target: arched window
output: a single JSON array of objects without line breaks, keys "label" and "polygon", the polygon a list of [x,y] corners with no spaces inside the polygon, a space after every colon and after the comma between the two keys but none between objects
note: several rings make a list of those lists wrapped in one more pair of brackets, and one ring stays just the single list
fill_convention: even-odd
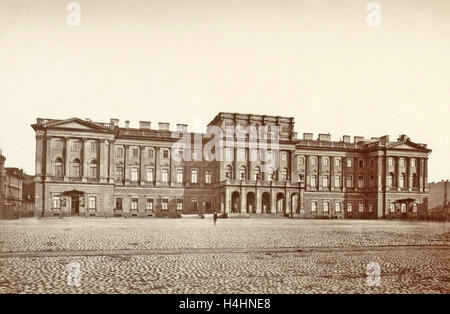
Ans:
[{"label": "arched window", "polygon": [[232,166],[228,165],[225,168],[225,177],[229,179],[232,179]]},{"label": "arched window", "polygon": [[97,161],[94,159],[89,162],[89,177],[93,178],[97,178]]},{"label": "arched window", "polygon": [[62,172],[62,160],[61,158],[57,158],[55,161],[54,166],[55,172],[54,170],[54,175],[58,177],[63,175]]},{"label": "arched window", "polygon": [[72,163],[72,176],[75,177],[80,177],[80,160],[78,159],[74,159]]},{"label": "arched window", "polygon": [[246,170],[245,166],[241,166],[239,170],[239,178],[242,180],[246,180]]},{"label": "arched window", "polygon": [[395,184],[394,179],[394,175],[393,173],[389,173],[388,180],[388,187],[393,187]]},{"label": "arched window", "polygon": [[260,174],[260,169],[257,165],[254,169],[254,173],[253,180],[257,180],[261,179]]},{"label": "arched window", "polygon": [[405,186],[406,177],[404,173],[403,172],[400,176],[400,178],[399,187],[404,188]]}]

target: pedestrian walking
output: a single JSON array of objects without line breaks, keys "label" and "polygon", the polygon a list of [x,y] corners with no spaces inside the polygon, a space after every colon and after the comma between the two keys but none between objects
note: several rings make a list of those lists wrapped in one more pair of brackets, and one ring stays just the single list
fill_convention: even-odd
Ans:
[{"label": "pedestrian walking", "polygon": [[218,219],[217,212],[214,212],[213,217],[213,221],[215,226],[216,225],[217,217]]}]

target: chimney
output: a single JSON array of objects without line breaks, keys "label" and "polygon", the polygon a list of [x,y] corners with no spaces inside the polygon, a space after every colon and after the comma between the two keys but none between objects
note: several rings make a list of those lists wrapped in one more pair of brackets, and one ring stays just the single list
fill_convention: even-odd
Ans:
[{"label": "chimney", "polygon": [[389,143],[389,135],[384,135],[386,136],[382,136],[380,139],[380,143],[383,145],[385,145]]},{"label": "chimney", "polygon": [[125,122],[125,128],[129,128],[130,126],[130,122],[131,121],[127,120]]},{"label": "chimney", "polygon": [[110,119],[110,123],[112,126],[116,126],[114,127],[118,126],[119,122],[119,119],[112,118]]},{"label": "chimney", "polygon": [[161,131],[169,131],[169,128],[170,124],[165,122],[159,122],[158,125],[158,130]]},{"label": "chimney", "polygon": [[354,144],[356,144],[361,141],[364,141],[364,137],[358,136],[354,136]]},{"label": "chimney", "polygon": [[408,138],[406,134],[403,134],[399,136],[397,140],[397,142],[402,142],[408,140]]},{"label": "chimney", "polygon": [[91,122],[93,121],[89,118],[85,118],[85,121]]},{"label": "chimney", "polygon": [[303,133],[303,139],[306,140],[313,140],[313,133]]},{"label": "chimney", "polygon": [[329,134],[319,134],[318,136],[318,140],[321,141],[330,141],[331,139],[331,135]]},{"label": "chimney", "polygon": [[180,132],[187,132],[187,124],[177,124],[177,131]]},{"label": "chimney", "polygon": [[139,128],[142,129],[150,129],[151,127],[151,122],[149,121],[139,121]]},{"label": "chimney", "polygon": [[350,143],[351,139],[349,135],[343,135],[342,140],[344,143]]}]

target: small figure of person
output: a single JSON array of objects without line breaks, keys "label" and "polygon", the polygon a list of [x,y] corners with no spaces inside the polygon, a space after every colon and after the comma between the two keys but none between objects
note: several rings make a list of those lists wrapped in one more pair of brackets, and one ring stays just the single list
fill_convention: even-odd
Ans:
[{"label": "small figure of person", "polygon": [[214,212],[213,217],[213,221],[215,226],[216,224],[216,222],[218,217],[217,212]]}]

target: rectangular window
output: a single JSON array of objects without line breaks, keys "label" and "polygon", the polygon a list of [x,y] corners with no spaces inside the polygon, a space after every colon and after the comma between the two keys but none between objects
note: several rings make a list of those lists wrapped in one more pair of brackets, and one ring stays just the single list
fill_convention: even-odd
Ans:
[{"label": "rectangular window", "polygon": [[138,198],[132,198],[131,203],[131,209],[134,210],[138,210]]},{"label": "rectangular window", "polygon": [[368,211],[371,212],[373,211],[373,204],[370,200],[368,203]]},{"label": "rectangular window", "polygon": [[395,213],[395,205],[392,201],[390,204],[390,211],[391,213]]},{"label": "rectangular window", "polygon": [[416,213],[418,209],[418,205],[419,204],[415,203],[413,205],[413,212]]},{"label": "rectangular window", "polygon": [[340,167],[340,164],[341,160],[339,159],[335,159],[335,167]]},{"label": "rectangular window", "polygon": [[364,168],[364,161],[363,160],[359,160],[359,168]]},{"label": "rectangular window", "polygon": [[323,182],[323,187],[328,187],[329,183],[328,176],[326,175],[323,176],[323,180],[322,184]]},{"label": "rectangular window", "polygon": [[347,176],[347,179],[346,184],[347,188],[352,188],[353,186],[353,177],[351,176]]},{"label": "rectangular window", "polygon": [[197,211],[198,209],[198,204],[196,199],[192,199],[191,202],[191,206],[193,211]]},{"label": "rectangular window", "polygon": [[254,149],[251,152],[251,161],[258,161],[258,150]]},{"label": "rectangular window", "polygon": [[90,144],[90,152],[93,153],[97,152],[97,142],[95,141],[91,141]]},{"label": "rectangular window", "polygon": [[352,212],[352,203],[351,202],[347,202],[347,212]]},{"label": "rectangular window", "polygon": [[341,204],[340,202],[336,202],[335,207],[335,209],[336,213],[340,213],[341,211]]},{"label": "rectangular window", "polygon": [[137,167],[132,167],[131,170],[131,181],[135,182],[138,181],[138,174],[139,168]]},{"label": "rectangular window", "polygon": [[312,187],[316,187],[317,186],[316,181],[316,175],[311,175],[311,185]]},{"label": "rectangular window", "polygon": [[238,157],[238,161],[245,161],[246,159],[246,153],[245,149],[240,149],[237,151],[238,155],[237,153]]},{"label": "rectangular window", "polygon": [[169,151],[165,149],[163,151],[163,159],[165,159],[169,158]]},{"label": "rectangular window", "polygon": [[168,210],[168,199],[163,199],[162,202],[162,210]]},{"label": "rectangular window", "polygon": [[359,207],[359,212],[364,212],[364,202],[359,202],[359,206],[358,209]]},{"label": "rectangular window", "polygon": [[96,209],[97,207],[97,198],[94,196],[89,196],[89,209]]},{"label": "rectangular window", "polygon": [[196,169],[192,169],[191,172],[191,183],[198,183],[198,170]]},{"label": "rectangular window", "polygon": [[210,184],[211,182],[211,172],[210,170],[206,170],[205,173],[205,182],[206,184]]},{"label": "rectangular window", "polygon": [[389,166],[393,166],[393,158],[389,158],[388,160],[388,164]]},{"label": "rectangular window", "polygon": [[153,199],[151,198],[147,198],[146,203],[146,210],[149,211],[153,211]]},{"label": "rectangular window", "polygon": [[183,169],[177,169],[177,183],[182,183],[183,181]]},{"label": "rectangular window", "polygon": [[72,151],[77,152],[81,151],[81,142],[78,140],[73,140],[72,145]]},{"label": "rectangular window", "polygon": [[133,148],[132,151],[132,157],[137,158],[139,155],[139,149],[137,148]]},{"label": "rectangular window", "polygon": [[339,175],[335,176],[335,187],[339,188],[340,187],[340,183],[341,179]]},{"label": "rectangular window", "polygon": [[63,149],[63,144],[62,140],[58,139],[55,139],[54,142],[54,150],[57,151],[62,151]]},{"label": "rectangular window", "polygon": [[116,167],[116,179],[119,180],[123,180],[123,168],[121,167]]},{"label": "rectangular window", "polygon": [[227,148],[226,147],[225,152],[226,161],[232,161],[233,158],[232,157],[233,153],[232,155],[232,148]]},{"label": "rectangular window", "polygon": [[404,167],[405,165],[405,159],[401,158],[400,161],[400,166]]},{"label": "rectangular window", "polygon": [[402,213],[406,213],[407,211],[406,204],[405,203],[401,203],[401,211]]},{"label": "rectangular window", "polygon": [[115,202],[116,204],[115,209],[118,210],[122,210],[122,198],[116,198],[116,202]]},{"label": "rectangular window", "polygon": [[364,176],[358,176],[358,188],[364,188]]},{"label": "rectangular window", "polygon": [[283,161],[287,161],[287,153],[286,152],[282,152],[281,155],[281,160]]},{"label": "rectangular window", "polygon": [[161,175],[161,180],[163,183],[167,183],[168,181],[168,169],[162,169],[161,171],[162,177]]},{"label": "rectangular window", "polygon": [[412,168],[416,167],[416,159],[412,158],[410,162],[411,163],[411,167],[414,167]]},{"label": "rectangular window", "polygon": [[347,159],[347,167],[352,167],[352,159]]},{"label": "rectangular window", "polygon": [[123,157],[123,148],[119,147],[120,148],[116,148],[116,157]]},{"label": "rectangular window", "polygon": [[328,213],[329,211],[329,202],[325,201],[327,202],[324,202],[323,207],[324,213]]},{"label": "rectangular window", "polygon": [[182,211],[183,209],[183,200],[177,200],[177,209],[178,211]]},{"label": "rectangular window", "polygon": [[52,208],[56,209],[60,209],[61,205],[61,199],[60,195],[54,195],[52,199]]},{"label": "rectangular window", "polygon": [[299,166],[303,166],[304,164],[304,158],[300,156],[298,158],[298,164]]},{"label": "rectangular window", "polygon": [[315,166],[316,164],[316,158],[315,157],[311,157],[311,166]]},{"label": "rectangular window", "polygon": [[147,169],[146,167],[146,181],[149,182],[153,182],[154,180],[153,172],[153,168],[148,167]]},{"label": "rectangular window", "polygon": [[151,148],[150,147],[147,151],[147,158],[153,159],[154,157],[154,150]]},{"label": "rectangular window", "polygon": [[312,213],[316,213],[317,211],[317,203],[316,201],[312,201],[311,204],[311,211]]},{"label": "rectangular window", "polygon": [[322,161],[323,165],[324,166],[328,166],[328,158],[323,158],[323,163]]}]

